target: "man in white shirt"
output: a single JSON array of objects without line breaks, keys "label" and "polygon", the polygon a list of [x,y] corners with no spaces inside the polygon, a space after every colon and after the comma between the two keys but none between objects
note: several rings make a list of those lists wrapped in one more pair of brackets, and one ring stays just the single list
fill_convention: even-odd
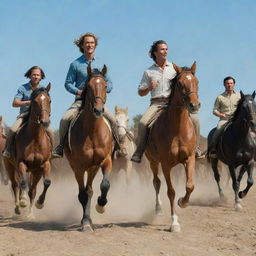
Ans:
[{"label": "man in white shirt", "polygon": [[[151,67],[144,72],[141,82],[138,89],[138,94],[141,96],[146,96],[150,91],[151,95],[151,102],[150,106],[144,114],[141,119],[139,123],[138,130],[138,146],[131,159],[133,161],[139,163],[141,162],[141,158],[144,152],[146,146],[147,140],[147,133],[148,125],[155,119],[158,114],[164,107],[168,105],[169,98],[171,91],[172,80],[176,77],[176,72],[171,62],[167,61],[168,51],[168,46],[166,42],[162,40],[157,40],[159,41],[154,42],[149,52],[150,56],[155,62]],[[200,134],[199,121],[195,115],[191,115],[192,120],[194,125],[196,129],[197,136],[201,135]],[[199,148],[197,154],[200,155]]]}]

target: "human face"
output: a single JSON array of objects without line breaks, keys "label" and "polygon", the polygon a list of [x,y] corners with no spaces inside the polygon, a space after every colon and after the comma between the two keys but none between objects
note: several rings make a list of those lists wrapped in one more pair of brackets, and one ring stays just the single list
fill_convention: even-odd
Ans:
[{"label": "human face", "polygon": [[39,84],[42,78],[42,75],[40,69],[33,69],[31,72],[30,78],[30,82],[32,86],[35,86]]},{"label": "human face", "polygon": [[93,37],[89,36],[85,37],[84,36],[83,46],[82,44],[83,51],[85,55],[93,55],[96,47],[95,39]]},{"label": "human face", "polygon": [[227,92],[229,93],[233,93],[234,89],[234,84],[235,86],[233,79],[230,79],[226,80],[224,85]]},{"label": "human face", "polygon": [[157,50],[154,52],[156,59],[157,62],[160,61],[166,60],[168,55],[168,46],[165,44],[158,44],[157,46]]}]

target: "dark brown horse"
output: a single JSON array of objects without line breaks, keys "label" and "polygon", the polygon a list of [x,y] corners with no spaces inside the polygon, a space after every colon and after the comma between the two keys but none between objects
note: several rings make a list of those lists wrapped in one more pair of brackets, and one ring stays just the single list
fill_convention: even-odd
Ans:
[{"label": "dark brown horse", "polygon": [[[96,208],[99,213],[103,213],[107,200],[107,194],[110,187],[109,179],[109,175],[112,169],[112,161],[113,141],[111,131],[103,119],[104,107],[106,100],[106,81],[104,76],[107,71],[105,64],[101,72],[97,70],[92,70],[90,64],[87,69],[88,75],[88,79],[82,94],[82,105],[80,114],[70,131],[70,138],[66,141],[65,148],[65,153],[75,175],[78,184],[79,192],[78,197],[83,209],[83,216],[81,222],[82,230],[93,230],[90,212],[91,199],[93,194],[92,185],[95,176],[100,168],[102,169],[103,179],[100,185],[101,194],[98,198]],[[85,170],[87,173],[87,183],[85,188],[84,179]]]},{"label": "dark brown horse", "polygon": [[36,186],[43,175],[44,181],[44,189],[36,203],[36,207],[40,210],[43,206],[47,189],[51,183],[50,176],[51,167],[50,160],[52,149],[51,139],[47,130],[50,123],[51,101],[50,97],[48,93],[51,87],[50,83],[46,88],[42,87],[35,90],[31,96],[31,104],[27,121],[20,129],[16,136],[15,151],[16,151],[14,159],[4,158],[6,169],[12,184],[12,188],[14,192],[15,200],[15,214],[21,214],[20,207],[25,207],[27,204],[26,197],[27,177],[28,177],[27,173],[29,172],[29,189],[28,193],[30,200],[30,212],[29,217],[33,217],[33,204],[36,193]]},{"label": "dark brown horse", "polygon": [[0,116],[0,182],[5,184],[6,186],[8,183],[8,179],[5,168],[3,162],[3,158],[2,153],[4,149],[6,141],[6,137],[4,136],[3,123],[2,116]]},{"label": "dark brown horse", "polygon": [[178,202],[179,206],[183,208],[187,206],[190,195],[194,188],[192,177],[195,169],[195,158],[196,136],[194,127],[190,117],[190,113],[196,113],[200,107],[198,96],[198,81],[195,76],[196,64],[194,63],[191,68],[181,68],[174,64],[173,65],[177,73],[177,75],[173,83],[169,104],[166,110],[162,112],[150,131],[148,142],[146,149],[146,155],[150,163],[150,166],[154,176],[153,183],[156,193],[156,213],[161,213],[161,202],[159,196],[159,192],[161,184],[158,174],[159,163],[161,164],[163,172],[167,185],[168,190],[167,193],[170,201],[172,222],[171,231],[180,232],[180,225],[178,222],[178,218],[175,212],[175,207],[174,203],[175,195],[175,191],[171,179],[171,168],[180,163],[184,165],[186,173],[186,193],[184,197],[179,199]]}]

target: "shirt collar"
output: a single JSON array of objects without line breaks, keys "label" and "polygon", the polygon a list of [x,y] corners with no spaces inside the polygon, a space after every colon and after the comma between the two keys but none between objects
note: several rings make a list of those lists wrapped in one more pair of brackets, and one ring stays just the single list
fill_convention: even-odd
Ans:
[{"label": "shirt collar", "polygon": [[[81,55],[81,59],[88,64],[89,64],[89,62],[84,55]],[[94,58],[91,60],[94,61],[96,60],[94,55]]]},{"label": "shirt collar", "polygon": [[[172,64],[168,61],[167,60],[165,66],[170,66]],[[158,67],[159,67],[157,63],[154,63],[153,66]]]},{"label": "shirt collar", "polygon": [[[230,95],[227,91],[226,90],[223,94],[226,96]],[[233,89],[233,91],[231,95],[234,94],[236,94],[236,93]]]}]

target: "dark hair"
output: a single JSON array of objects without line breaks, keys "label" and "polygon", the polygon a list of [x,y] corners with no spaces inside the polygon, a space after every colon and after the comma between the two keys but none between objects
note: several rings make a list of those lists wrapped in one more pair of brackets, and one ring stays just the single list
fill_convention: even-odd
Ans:
[{"label": "dark hair", "polygon": [[154,41],[149,51],[149,54],[152,59],[156,62],[156,58],[154,54],[155,51],[157,51],[157,48],[159,44],[163,44],[168,45],[164,40],[157,40],[159,41]]},{"label": "dark hair", "polygon": [[226,84],[224,83],[228,80],[232,79],[235,85],[235,79],[233,77],[229,76],[227,77],[225,77],[223,81],[224,86]]},{"label": "dark hair", "polygon": [[44,79],[45,78],[45,74],[43,70],[38,66],[34,66],[30,68],[24,75],[26,78],[30,78],[31,74],[34,69],[39,69],[41,73],[41,79]]},{"label": "dark hair", "polygon": [[95,46],[99,45],[98,44],[98,37],[92,33],[86,32],[88,33],[86,33],[82,35],[77,39],[75,39],[74,44],[77,45],[78,49],[79,47],[80,52],[84,53],[82,46],[84,42],[84,38],[87,37],[93,37],[95,42]]}]

